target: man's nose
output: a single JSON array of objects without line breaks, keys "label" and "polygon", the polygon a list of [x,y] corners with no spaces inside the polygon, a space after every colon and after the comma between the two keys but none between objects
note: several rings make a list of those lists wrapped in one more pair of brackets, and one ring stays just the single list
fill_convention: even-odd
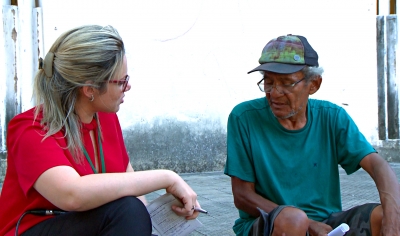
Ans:
[{"label": "man's nose", "polygon": [[279,96],[285,94],[279,90],[278,91],[278,86],[277,85],[273,85],[270,92],[270,95],[273,95],[272,93],[276,93],[274,95],[278,95]]}]

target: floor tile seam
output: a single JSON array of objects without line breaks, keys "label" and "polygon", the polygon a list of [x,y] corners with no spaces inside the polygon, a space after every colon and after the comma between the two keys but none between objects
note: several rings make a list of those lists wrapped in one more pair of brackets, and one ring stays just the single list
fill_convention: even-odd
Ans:
[{"label": "floor tile seam", "polygon": [[203,206],[216,207],[226,207],[233,208],[235,207],[233,203],[234,202],[230,202],[224,201],[226,202],[218,201],[209,201],[202,199],[198,199],[199,203]]}]

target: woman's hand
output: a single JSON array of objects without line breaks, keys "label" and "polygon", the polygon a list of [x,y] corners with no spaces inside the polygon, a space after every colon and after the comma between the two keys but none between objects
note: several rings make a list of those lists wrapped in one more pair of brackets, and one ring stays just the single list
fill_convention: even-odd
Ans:
[{"label": "woman's hand", "polygon": [[[172,209],[175,213],[176,214],[182,216],[187,216],[185,217],[187,220],[191,220],[197,218],[199,214],[199,212],[194,211],[193,205],[190,211],[187,211],[187,209],[185,207],[173,205],[172,208]],[[200,204],[196,201],[195,207],[200,207]]]},{"label": "woman's hand", "polygon": [[181,216],[185,216],[187,220],[196,219],[199,214],[199,212],[194,211],[194,207],[200,207],[200,205],[197,200],[197,195],[193,190],[177,173],[174,179],[173,184],[166,188],[166,192],[170,193],[176,197],[182,204],[182,206],[175,206],[177,205],[172,206],[172,210],[178,215]]}]

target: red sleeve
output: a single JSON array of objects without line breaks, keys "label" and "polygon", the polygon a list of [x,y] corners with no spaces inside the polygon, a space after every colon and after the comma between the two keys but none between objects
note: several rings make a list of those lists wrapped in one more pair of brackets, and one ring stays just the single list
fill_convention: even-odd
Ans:
[{"label": "red sleeve", "polygon": [[[34,110],[32,109],[13,117],[8,126],[7,139],[7,170],[0,199],[0,235],[14,235],[15,226],[19,218],[25,211],[38,208],[49,209],[57,209],[54,205],[49,202],[34,189],[33,185],[39,176],[46,170],[55,166],[64,165],[72,166],[66,155],[67,149],[59,147],[65,147],[64,139],[61,134],[55,136],[49,137],[43,141],[43,133],[40,123],[40,118],[34,123]],[[50,216],[45,217],[41,216],[27,215],[20,224],[19,233],[23,232],[27,229],[40,222],[49,218]]]},{"label": "red sleeve", "polygon": [[71,166],[70,162],[65,155],[65,142],[62,136],[62,134],[51,136],[43,140],[44,136],[44,133],[39,123],[28,119],[17,119],[10,122],[8,134],[11,134],[8,145],[9,149],[8,152],[13,154],[13,158],[15,163],[16,172],[18,173],[18,180],[23,191],[27,195],[28,191],[33,185],[41,174],[52,167],[64,165]]}]

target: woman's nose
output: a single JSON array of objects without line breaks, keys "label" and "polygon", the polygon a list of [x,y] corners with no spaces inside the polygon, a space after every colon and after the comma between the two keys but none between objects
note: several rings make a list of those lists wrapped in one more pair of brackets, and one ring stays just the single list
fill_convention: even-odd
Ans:
[{"label": "woman's nose", "polygon": [[128,81],[128,83],[124,91],[125,92],[129,91],[131,89],[131,85]]}]

